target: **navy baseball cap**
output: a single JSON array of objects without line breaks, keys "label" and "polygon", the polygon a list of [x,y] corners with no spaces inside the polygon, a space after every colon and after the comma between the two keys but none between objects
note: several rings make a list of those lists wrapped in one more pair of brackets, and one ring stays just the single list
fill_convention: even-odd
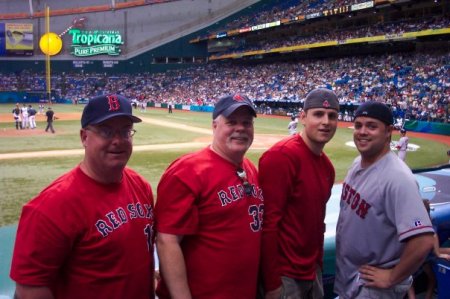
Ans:
[{"label": "navy baseball cap", "polygon": [[314,108],[320,108],[333,109],[339,111],[339,100],[334,92],[326,88],[318,88],[309,92],[305,99],[303,109],[306,110]]},{"label": "navy baseball cap", "polygon": [[252,102],[247,96],[239,94],[235,94],[233,95],[229,95],[221,98],[216,104],[212,115],[213,119],[220,115],[228,117],[238,108],[244,106],[248,107],[253,116],[257,118],[256,111]]},{"label": "navy baseball cap", "polygon": [[111,118],[121,116],[125,116],[131,119],[135,123],[143,121],[137,117],[132,115],[132,107],[130,101],[126,98],[120,95],[110,94],[112,95],[103,95],[95,97],[89,100],[88,104],[84,108],[81,119],[81,123],[82,129],[89,125],[93,125],[98,124],[102,122]]},{"label": "navy baseball cap", "polygon": [[391,111],[389,107],[386,105],[382,103],[373,101],[369,101],[362,104],[358,107],[355,113],[355,119],[359,117],[368,117],[380,120],[381,121],[387,125],[392,125],[393,123],[393,116]]}]

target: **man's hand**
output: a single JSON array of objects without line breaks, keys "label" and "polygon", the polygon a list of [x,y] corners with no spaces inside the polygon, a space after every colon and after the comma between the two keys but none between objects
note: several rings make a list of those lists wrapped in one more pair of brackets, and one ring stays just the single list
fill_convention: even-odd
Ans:
[{"label": "man's hand", "polygon": [[363,265],[365,266],[360,267],[359,271],[360,273],[360,277],[367,281],[364,286],[384,289],[392,287],[393,285],[391,281],[391,275],[392,269],[383,269],[368,265]]},{"label": "man's hand", "polygon": [[265,299],[279,299],[281,296],[281,286],[277,288],[277,289],[270,291],[265,294]]},{"label": "man's hand", "polygon": [[440,253],[438,256],[438,257],[443,259],[450,260],[450,254],[444,253]]}]

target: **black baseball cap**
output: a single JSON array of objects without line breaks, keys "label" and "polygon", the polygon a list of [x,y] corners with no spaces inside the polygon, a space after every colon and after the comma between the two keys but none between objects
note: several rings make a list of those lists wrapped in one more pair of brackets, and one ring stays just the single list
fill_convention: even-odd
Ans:
[{"label": "black baseball cap", "polygon": [[93,125],[98,124],[102,122],[111,118],[121,116],[125,116],[131,119],[133,123],[137,123],[143,121],[137,117],[132,115],[132,109],[131,104],[129,100],[123,96],[114,94],[108,95],[103,95],[95,97],[89,100],[88,104],[84,108],[81,119],[81,123],[82,129],[89,125]]},{"label": "black baseball cap", "polygon": [[369,102],[365,102],[358,107],[355,113],[355,119],[359,117],[368,117],[380,120],[387,125],[393,125],[393,117],[392,113],[390,109],[386,104],[380,102],[370,101]]},{"label": "black baseball cap", "polygon": [[213,119],[220,115],[228,117],[238,108],[244,106],[248,107],[253,116],[257,117],[255,109],[252,102],[247,96],[239,94],[235,94],[233,95],[228,95],[220,99],[216,104],[212,115]]}]

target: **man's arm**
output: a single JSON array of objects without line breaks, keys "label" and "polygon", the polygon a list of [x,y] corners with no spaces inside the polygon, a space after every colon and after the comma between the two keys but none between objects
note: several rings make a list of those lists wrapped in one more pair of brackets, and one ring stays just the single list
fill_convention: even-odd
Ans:
[{"label": "man's arm", "polygon": [[360,268],[361,277],[367,281],[366,286],[380,288],[389,288],[401,282],[416,271],[422,264],[429,253],[433,248],[434,239],[432,233],[427,233],[412,237],[406,241],[405,247],[398,264],[394,268],[388,269],[383,269],[368,265],[365,265]]},{"label": "man's arm", "polygon": [[434,236],[434,249],[433,247],[434,254],[438,257],[443,259],[450,260],[450,248],[441,248],[439,244],[439,240],[437,235],[435,233]]},{"label": "man's arm", "polygon": [[33,286],[18,284],[17,282],[16,287],[15,293],[14,295],[14,299],[54,299],[53,295],[48,287],[40,286]]},{"label": "man's arm", "polygon": [[188,285],[187,276],[184,257],[180,245],[183,236],[180,236],[158,232],[156,240],[157,249],[160,265],[160,270],[170,293],[172,299],[192,299]]},{"label": "man's arm", "polygon": [[[279,266],[279,222],[282,220],[287,202],[287,198],[290,191],[293,171],[292,163],[287,160],[286,156],[278,152],[267,152],[259,159],[259,183],[263,191],[264,201],[264,215],[261,246],[261,267],[263,283],[266,294],[266,299],[279,298],[282,284]],[[276,172],[272,171],[277,168]]]}]

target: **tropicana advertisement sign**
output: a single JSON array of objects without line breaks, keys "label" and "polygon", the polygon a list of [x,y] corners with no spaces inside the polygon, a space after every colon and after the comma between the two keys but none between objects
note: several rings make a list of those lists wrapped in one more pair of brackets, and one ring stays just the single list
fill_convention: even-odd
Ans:
[{"label": "tropicana advertisement sign", "polygon": [[124,44],[121,34],[117,31],[103,31],[99,30],[91,31],[82,30],[75,28],[69,30],[69,32],[72,36],[71,54],[75,56],[82,57],[98,55],[104,54],[105,55],[116,56],[120,54],[121,50],[119,46]]}]

